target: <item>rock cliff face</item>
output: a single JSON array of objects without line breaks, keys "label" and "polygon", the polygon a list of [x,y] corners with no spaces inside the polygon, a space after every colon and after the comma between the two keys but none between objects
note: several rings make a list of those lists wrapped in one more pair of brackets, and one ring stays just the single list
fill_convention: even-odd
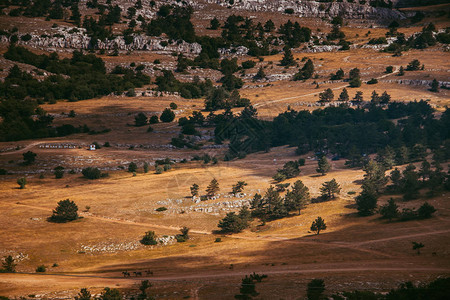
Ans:
[{"label": "rock cliff face", "polygon": [[[266,11],[283,12],[287,9],[293,9],[293,15],[304,17],[328,17],[341,16],[348,19],[365,19],[385,21],[385,20],[400,19],[404,18],[404,15],[398,11],[386,8],[374,8],[367,4],[363,5],[352,3],[344,2],[322,3],[314,1],[296,0],[298,1],[290,0],[235,0],[232,6],[233,8],[253,11]],[[206,0],[210,3],[216,3],[225,6],[229,6],[229,0]]]},{"label": "rock cliff face", "polygon": [[[130,44],[126,44],[123,36],[119,36],[112,40],[101,41],[97,41],[97,49],[113,50],[115,49],[128,51],[129,50],[147,50],[165,53],[179,52],[188,55],[198,55],[201,51],[201,45],[197,43],[187,43],[185,42],[168,44],[163,47],[165,39],[152,37],[141,35],[135,35],[132,42]],[[27,42],[20,40],[17,42],[20,44],[42,49],[56,49],[60,48],[71,49],[88,49],[92,48],[91,38],[84,33],[84,29],[78,29],[78,32],[74,33],[70,33],[70,28],[60,28],[57,33],[51,36],[47,35],[37,35],[31,34],[31,39]],[[5,36],[0,36],[0,43],[5,44],[9,42],[8,38]]]}]

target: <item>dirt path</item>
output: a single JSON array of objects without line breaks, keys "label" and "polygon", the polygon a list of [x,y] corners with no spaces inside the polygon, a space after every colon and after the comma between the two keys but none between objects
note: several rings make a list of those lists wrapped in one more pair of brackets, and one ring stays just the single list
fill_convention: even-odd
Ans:
[{"label": "dirt path", "polygon": [[303,265],[295,265],[265,268],[257,267],[250,267],[238,270],[216,271],[204,271],[187,274],[178,274],[158,276],[126,277],[109,276],[92,274],[58,274],[42,273],[44,274],[29,273],[0,274],[1,282],[20,282],[20,278],[36,278],[36,281],[50,279],[53,281],[62,280],[66,278],[72,278],[81,279],[85,278],[94,279],[100,279],[122,281],[131,281],[147,279],[150,281],[185,281],[201,279],[206,279],[242,276],[248,275],[253,272],[268,274],[302,274],[325,273],[360,272],[403,272],[427,272],[450,273],[450,268],[442,267],[428,267],[420,266],[416,267],[400,266],[387,266],[387,261],[376,262],[378,263],[369,262],[365,266],[363,261],[359,266],[352,266],[351,263],[346,262],[338,264],[325,264],[314,266],[313,268]]}]

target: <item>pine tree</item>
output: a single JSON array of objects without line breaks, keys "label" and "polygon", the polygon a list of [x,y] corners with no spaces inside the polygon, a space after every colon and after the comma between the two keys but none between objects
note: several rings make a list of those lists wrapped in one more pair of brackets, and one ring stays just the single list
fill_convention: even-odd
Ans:
[{"label": "pine tree", "polygon": [[371,103],[375,104],[379,104],[380,102],[380,97],[376,91],[375,90],[372,92],[371,99]]},{"label": "pine tree", "polygon": [[199,185],[195,183],[190,187],[190,189],[192,197],[198,196],[199,190]]},{"label": "pine tree", "polygon": [[15,272],[15,268],[16,266],[14,258],[10,255],[4,257],[4,261],[2,262],[2,266],[4,271],[9,273],[13,273]]},{"label": "pine tree", "polygon": [[386,205],[381,206],[380,211],[380,215],[381,213],[382,217],[387,219],[390,221],[394,218],[398,217],[398,206],[393,198],[390,198],[390,199]]},{"label": "pine tree", "polygon": [[380,194],[386,185],[388,180],[388,179],[385,175],[385,170],[383,166],[372,160],[371,160],[362,168],[365,172],[363,183],[363,188],[370,189],[376,194]]},{"label": "pine tree", "polygon": [[63,223],[75,220],[79,218],[78,213],[78,208],[74,201],[72,201],[68,199],[64,200],[62,200],[58,202],[57,206],[53,211],[53,212],[52,216],[48,218],[48,221],[53,222],[59,223]]},{"label": "pine tree", "polygon": [[313,279],[308,283],[307,288],[307,299],[310,300],[320,300],[325,298],[322,295],[325,290],[325,286],[324,281],[323,279]]},{"label": "pine tree", "polygon": [[301,80],[305,80],[311,78],[314,73],[314,65],[311,59],[308,59],[304,66],[302,68],[299,72],[294,75],[293,80],[296,81]]},{"label": "pine tree", "polygon": [[322,174],[322,176],[326,174],[331,168],[331,166],[328,161],[326,157],[327,156],[323,156],[318,162],[318,168],[316,170],[317,172]]},{"label": "pine tree", "polygon": [[373,214],[377,206],[377,197],[373,192],[363,189],[363,190],[360,195],[356,197],[356,202],[357,208],[359,215],[364,216],[374,215]]},{"label": "pine tree", "polygon": [[75,296],[75,300],[91,300],[92,298],[91,294],[86,288],[82,288],[78,294],[79,295]]},{"label": "pine tree", "polygon": [[399,70],[398,76],[404,76],[405,72],[403,66],[401,66]]},{"label": "pine tree", "polygon": [[258,80],[266,78],[266,75],[262,67],[260,67],[258,71],[254,77],[252,77],[256,80]]},{"label": "pine tree", "polygon": [[434,78],[431,84],[431,89],[429,89],[433,92],[437,92],[435,93],[439,92],[439,82],[435,79]]},{"label": "pine tree", "polygon": [[245,186],[247,186],[247,183],[244,181],[238,181],[234,186],[233,184],[232,190],[232,194],[238,194],[242,192]]},{"label": "pine tree", "polygon": [[353,68],[355,69],[350,70],[349,75],[349,83],[350,87],[360,87],[362,83],[361,79],[360,78],[360,70],[357,68]]},{"label": "pine tree", "polygon": [[346,88],[344,88],[340,94],[338,100],[338,101],[345,102],[349,100],[349,97],[348,92]]},{"label": "pine tree", "polygon": [[341,190],[340,186],[335,179],[330,180],[332,181],[328,181],[324,183],[320,189],[321,190],[322,198],[326,200],[334,199],[335,198],[335,194],[339,194]]},{"label": "pine tree", "polygon": [[295,61],[293,56],[292,53],[291,49],[287,46],[285,46],[283,50],[284,50],[284,55],[280,63],[282,67],[283,66],[291,66],[295,64]]},{"label": "pine tree", "polygon": [[326,230],[327,227],[325,221],[319,216],[318,218],[314,220],[311,226],[310,230],[316,232],[317,235],[319,235],[321,230]]},{"label": "pine tree", "polygon": [[319,94],[319,102],[329,102],[333,100],[334,99],[334,95],[332,90],[329,88],[323,92]]},{"label": "pine tree", "polygon": [[289,211],[298,210],[298,214],[300,215],[300,211],[310,202],[310,195],[308,187],[305,186],[301,180],[297,180],[293,185],[291,190],[290,190],[286,193],[285,200],[285,204],[287,208]]},{"label": "pine tree", "polygon": [[352,101],[359,104],[359,103],[363,102],[363,92],[359,91],[357,91]]},{"label": "pine tree", "polygon": [[382,95],[380,97],[380,103],[383,104],[388,104],[391,99],[391,97],[385,90]]},{"label": "pine tree", "polygon": [[208,186],[206,190],[207,196],[208,198],[212,197],[220,190],[218,181],[214,178],[213,178]]}]

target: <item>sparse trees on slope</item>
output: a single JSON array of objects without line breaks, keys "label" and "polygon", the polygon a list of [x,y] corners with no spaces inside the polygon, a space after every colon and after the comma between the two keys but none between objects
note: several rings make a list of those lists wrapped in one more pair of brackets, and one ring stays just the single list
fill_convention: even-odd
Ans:
[{"label": "sparse trees on slope", "polygon": [[284,55],[280,63],[282,67],[283,66],[291,66],[295,64],[294,57],[293,57],[291,49],[290,50],[289,46],[285,46],[283,50],[284,50]]},{"label": "sparse trees on slope", "polygon": [[357,208],[359,215],[364,216],[368,216],[373,214],[377,206],[377,196],[373,192],[369,191],[363,189],[363,190],[360,195],[359,194],[356,198],[356,202]]},{"label": "sparse trees on slope", "polygon": [[154,231],[149,231],[147,232],[146,232],[142,239],[139,241],[144,245],[156,245],[157,243],[156,237],[157,239],[157,237]]}]

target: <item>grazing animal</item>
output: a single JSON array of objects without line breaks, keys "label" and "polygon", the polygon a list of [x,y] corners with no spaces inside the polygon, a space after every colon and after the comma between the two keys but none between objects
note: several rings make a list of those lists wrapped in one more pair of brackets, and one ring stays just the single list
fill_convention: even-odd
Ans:
[{"label": "grazing animal", "polygon": [[126,271],[123,271],[122,273],[124,277],[130,277],[130,273]]},{"label": "grazing animal", "polygon": [[153,271],[147,270],[146,273],[148,275],[153,275]]},{"label": "grazing animal", "polygon": [[142,272],[134,272],[134,273],[136,277],[141,276],[142,276]]}]

